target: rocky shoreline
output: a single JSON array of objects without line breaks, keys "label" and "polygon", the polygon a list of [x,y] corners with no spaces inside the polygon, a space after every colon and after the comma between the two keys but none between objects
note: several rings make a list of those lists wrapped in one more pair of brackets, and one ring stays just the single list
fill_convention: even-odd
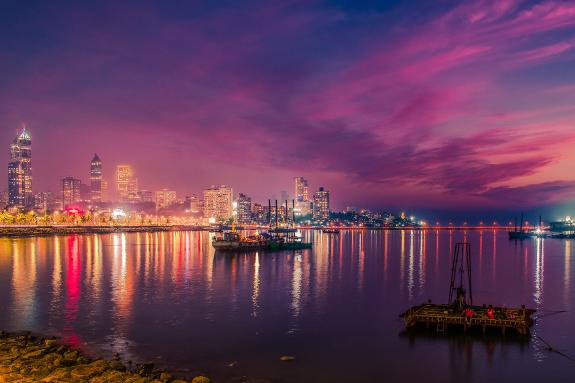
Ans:
[{"label": "rocky shoreline", "polygon": [[[187,380],[175,377],[166,371],[155,368],[152,363],[139,364],[132,370],[127,369],[118,357],[110,360],[100,359],[91,359],[83,355],[78,351],[59,343],[53,338],[45,338],[27,334],[11,334],[0,331],[0,383],[7,382],[64,382],[73,383],[78,382],[101,383],[187,383]],[[196,376],[190,383],[209,383],[210,379],[204,376]]]}]

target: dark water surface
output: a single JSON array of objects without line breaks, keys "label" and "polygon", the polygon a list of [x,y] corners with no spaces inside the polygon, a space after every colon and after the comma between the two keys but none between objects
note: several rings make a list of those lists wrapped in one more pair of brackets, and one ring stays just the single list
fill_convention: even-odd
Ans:
[{"label": "dark water surface", "polygon": [[[430,231],[343,231],[339,237],[310,231],[303,234],[315,243],[311,251],[226,255],[214,254],[206,232],[188,232],[93,235],[14,239],[0,238],[0,328],[8,331],[25,330],[58,336],[94,355],[110,356],[114,351],[135,362],[150,360],[184,375],[204,372],[219,382],[242,375],[284,382],[401,382],[429,381],[450,382],[570,381],[575,372],[575,361],[547,351],[538,336],[575,358],[574,267],[573,241],[553,239],[510,242],[505,231]],[[465,236],[472,246],[475,303],[515,306],[522,304],[542,310],[567,310],[561,314],[543,315],[532,329],[529,342],[467,336],[445,337],[399,335],[404,325],[398,314],[409,306],[430,299],[441,303],[448,298],[451,247]],[[294,355],[295,362],[279,362],[281,355]]]}]

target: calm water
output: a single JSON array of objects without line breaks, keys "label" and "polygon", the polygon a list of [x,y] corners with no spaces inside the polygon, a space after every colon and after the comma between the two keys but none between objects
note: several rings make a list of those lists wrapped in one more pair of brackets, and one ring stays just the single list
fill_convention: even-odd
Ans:
[{"label": "calm water", "polygon": [[[317,232],[303,233],[315,243],[312,251],[216,256],[209,243],[209,234],[200,232],[95,235],[15,239],[0,238],[0,328],[8,331],[25,330],[56,335],[91,354],[108,356],[114,351],[135,362],[150,360],[184,375],[204,372],[219,382],[243,375],[283,382],[386,382],[426,380],[445,382],[567,381],[575,371],[575,362],[545,350],[538,336],[575,358],[574,268],[574,241],[552,239],[510,242],[505,232],[346,231],[335,237]],[[475,302],[503,305],[526,305],[543,310],[567,310],[562,314],[542,316],[532,330],[531,340],[526,343],[469,337],[411,337],[399,335],[404,325],[397,315],[409,306],[430,299],[438,302],[447,300],[450,268],[450,249],[465,236],[472,245]],[[293,355],[298,359],[289,363],[279,361],[280,355]]]}]

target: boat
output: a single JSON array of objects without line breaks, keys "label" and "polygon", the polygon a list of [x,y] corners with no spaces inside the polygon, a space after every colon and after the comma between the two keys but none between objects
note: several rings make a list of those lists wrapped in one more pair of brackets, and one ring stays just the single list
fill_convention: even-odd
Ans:
[{"label": "boat", "polygon": [[509,239],[520,240],[532,238],[543,238],[552,237],[551,232],[548,231],[548,228],[544,227],[542,223],[541,217],[539,217],[539,222],[538,226],[532,229],[524,229],[523,224],[523,213],[521,216],[521,224],[518,230],[516,224],[514,231],[508,231]]},{"label": "boat", "polygon": [[328,234],[338,234],[340,233],[340,229],[337,228],[333,228],[329,227],[331,228],[326,228],[322,229],[322,232]]},{"label": "boat", "polygon": [[[491,305],[474,305],[472,294],[470,243],[457,243],[454,249],[451,272],[451,277],[448,304],[433,304],[430,299],[427,303],[413,306],[399,316],[404,319],[406,330],[422,326],[426,328],[435,327],[436,333],[443,333],[449,330],[463,329],[463,331],[479,329],[485,332],[488,328],[500,330],[502,335],[508,330],[512,330],[523,336],[529,335],[529,329],[533,324],[532,316],[536,310],[526,308],[524,304],[520,308],[506,307],[495,307]],[[455,285],[458,278],[459,280],[458,286]]]},{"label": "boat", "polygon": [[272,225],[271,214],[271,200],[269,206],[268,219],[270,223],[270,228],[264,232],[251,235],[244,235],[236,230],[236,226],[232,225],[231,230],[225,230],[216,234],[212,240],[212,245],[216,250],[225,251],[281,250],[293,250],[308,249],[312,248],[312,243],[303,241],[302,236],[300,231],[294,227],[295,223],[295,216],[292,224],[289,223],[287,217],[287,200],[285,208],[285,219],[283,226],[279,224],[277,210],[278,212],[277,200],[276,203],[275,225]]},{"label": "boat", "polygon": [[212,245],[216,250],[225,251],[246,251],[263,250],[269,248],[269,240],[266,236],[259,234],[244,236],[234,230],[219,232],[212,238]]}]

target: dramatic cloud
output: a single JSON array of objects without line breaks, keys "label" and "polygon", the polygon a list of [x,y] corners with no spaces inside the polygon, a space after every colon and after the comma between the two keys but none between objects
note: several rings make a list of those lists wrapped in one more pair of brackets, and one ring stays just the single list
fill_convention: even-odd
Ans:
[{"label": "dramatic cloud", "polygon": [[[575,139],[573,92],[575,88],[575,2],[545,1],[465,1],[453,6],[423,2],[389,2],[378,7],[340,2],[280,2],[170,3],[154,2],[73,4],[65,7],[53,2],[37,2],[8,9],[0,18],[0,106],[1,144],[6,150],[15,130],[22,121],[30,123],[34,137],[35,190],[55,188],[60,177],[69,174],[86,177],[87,163],[94,151],[102,155],[110,179],[113,167],[118,161],[135,163],[143,188],[172,187],[183,193],[195,192],[210,183],[228,183],[258,199],[292,187],[290,178],[298,174],[310,177],[314,186],[324,185],[331,188],[338,208],[347,204],[379,207],[446,205],[502,206],[506,200],[530,204],[567,201],[574,196],[571,185],[575,178],[563,170],[575,163],[571,148]],[[429,201],[420,198],[422,192],[430,194]]]}]

